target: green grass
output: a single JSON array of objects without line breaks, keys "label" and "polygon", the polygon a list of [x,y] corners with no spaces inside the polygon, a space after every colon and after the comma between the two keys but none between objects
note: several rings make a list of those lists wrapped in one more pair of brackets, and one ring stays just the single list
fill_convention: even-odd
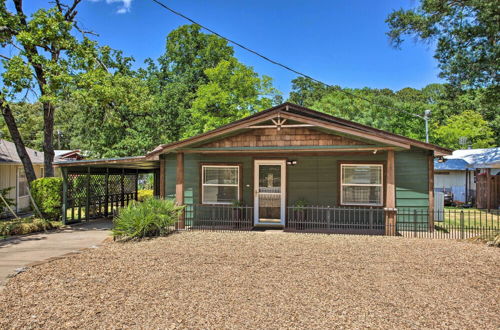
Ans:
[{"label": "green grass", "polygon": [[462,211],[463,213],[463,225],[466,229],[489,228],[496,228],[500,229],[500,210],[490,210],[490,212],[483,210],[471,208],[472,209],[464,209],[452,207],[446,207],[444,212],[444,221],[434,223],[439,226],[446,228],[446,227],[459,228],[462,226]]}]

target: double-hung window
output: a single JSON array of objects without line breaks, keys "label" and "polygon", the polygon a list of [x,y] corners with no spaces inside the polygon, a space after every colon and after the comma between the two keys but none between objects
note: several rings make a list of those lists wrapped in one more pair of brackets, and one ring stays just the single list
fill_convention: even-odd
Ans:
[{"label": "double-hung window", "polygon": [[240,170],[239,166],[219,165],[202,165],[202,204],[229,204],[239,200]]},{"label": "double-hung window", "polygon": [[341,205],[375,206],[383,206],[383,165],[379,164],[341,164]]}]

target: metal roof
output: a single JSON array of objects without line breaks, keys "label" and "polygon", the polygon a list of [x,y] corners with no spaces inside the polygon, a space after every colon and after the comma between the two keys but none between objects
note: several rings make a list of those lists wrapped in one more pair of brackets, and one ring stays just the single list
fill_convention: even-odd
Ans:
[{"label": "metal roof", "polygon": [[474,149],[455,150],[451,156],[444,156],[445,162],[439,163],[436,159],[434,163],[436,170],[460,170],[482,168],[500,168],[500,147],[494,147],[496,148]]},{"label": "metal roof", "polygon": [[467,162],[462,159],[449,159],[444,162],[438,162],[436,159],[434,162],[434,169],[437,170],[461,170],[463,171],[467,169],[469,164]]}]

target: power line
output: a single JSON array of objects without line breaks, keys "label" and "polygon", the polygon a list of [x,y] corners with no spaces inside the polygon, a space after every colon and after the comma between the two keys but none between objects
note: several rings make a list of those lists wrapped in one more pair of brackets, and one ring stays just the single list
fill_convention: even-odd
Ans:
[{"label": "power line", "polygon": [[299,75],[330,88],[333,88],[348,96],[357,98],[365,101],[373,105],[387,109],[393,111],[397,111],[405,113],[409,115],[423,119],[423,116],[418,115],[399,108],[395,108],[382,104],[374,102],[369,99],[344,90],[341,88],[336,86],[330,85],[292,68],[286,65],[272,59],[246,46],[226,37],[207,27],[190,18],[183,14],[175,10],[158,0],[151,0],[155,3],[174,14],[181,17],[211,33],[259,57],[273,64],[283,68],[298,75]]}]

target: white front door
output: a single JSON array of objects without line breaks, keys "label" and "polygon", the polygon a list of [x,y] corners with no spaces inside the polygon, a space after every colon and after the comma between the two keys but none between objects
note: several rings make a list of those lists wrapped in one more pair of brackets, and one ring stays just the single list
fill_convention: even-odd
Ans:
[{"label": "white front door", "polygon": [[285,225],[285,218],[286,198],[285,194],[286,190],[286,160],[255,160],[254,167],[254,225]]}]

